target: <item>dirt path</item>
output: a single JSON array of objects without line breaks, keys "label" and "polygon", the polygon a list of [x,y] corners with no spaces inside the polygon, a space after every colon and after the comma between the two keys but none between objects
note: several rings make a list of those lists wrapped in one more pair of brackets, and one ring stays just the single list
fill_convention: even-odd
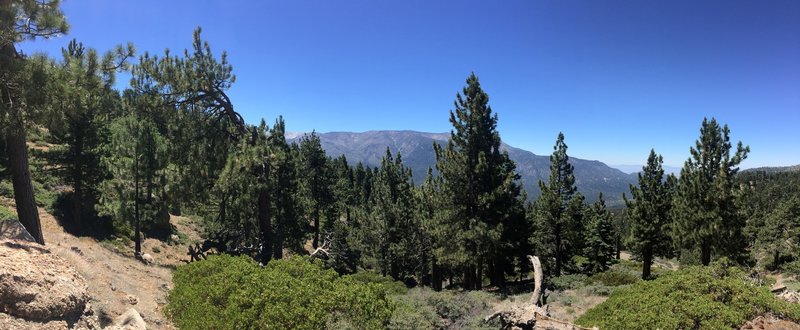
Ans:
[{"label": "dirt path", "polygon": [[[167,294],[172,285],[172,270],[168,267],[157,265],[146,265],[132,257],[124,256],[105,247],[93,238],[87,237],[77,237],[64,231],[54,218],[41,208],[39,211],[45,240],[50,249],[73,265],[80,274],[87,280],[94,310],[99,316],[103,326],[131,308],[135,308],[141,315],[150,329],[175,329],[170,321],[163,314]],[[164,250],[161,254],[166,264],[180,264],[179,253],[185,253],[186,249],[180,250],[180,245]],[[162,244],[158,241],[148,240],[144,246],[146,252],[154,246]],[[161,263],[156,259],[156,264]]]}]

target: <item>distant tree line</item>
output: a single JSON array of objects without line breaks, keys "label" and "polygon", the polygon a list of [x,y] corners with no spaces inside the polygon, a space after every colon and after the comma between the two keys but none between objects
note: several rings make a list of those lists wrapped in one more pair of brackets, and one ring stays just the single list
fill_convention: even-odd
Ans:
[{"label": "distant tree line", "polygon": [[[591,206],[577,190],[564,136],[559,132],[552,152],[549,179],[539,183],[542,194],[531,202],[522,190],[515,164],[502,149],[497,117],[477,77],[471,73],[450,110],[451,135],[447,145],[433,144],[437,161],[420,186],[414,186],[410,169],[404,165],[402,155],[387,150],[378,168],[326,155],[315,132],[292,144],[286,141],[284,120],[279,116],[271,126],[264,119],[256,126],[244,122],[227,93],[236,79],[225,52],[217,58],[196,29],[192,48],[176,55],[167,50],[163,55],[142,54],[135,62],[133,45],[117,48],[102,56],[74,40],[63,50],[62,59],[20,55],[13,46],[22,40],[66,32],[67,26],[56,1],[0,1],[2,19],[2,128],[6,152],[2,156],[8,166],[20,219],[42,244],[26,146],[26,129],[45,131],[53,147],[36,155],[48,162],[39,170],[54,174],[58,183],[66,187],[57,201],[61,218],[84,230],[110,226],[118,235],[132,234],[139,255],[142,231],[170,232],[169,214],[184,213],[203,218],[208,238],[221,242],[220,249],[234,251],[247,248],[260,263],[325,247],[327,265],[344,274],[366,269],[399,279],[441,289],[445,283],[473,290],[486,285],[499,286],[530,271],[525,255],[539,255],[548,275],[603,272],[614,262],[623,246],[644,262],[643,277],[648,278],[654,257],[677,257],[683,262],[707,264],[721,255],[743,263],[752,261],[755,250],[774,254],[774,264],[796,257],[798,198],[769,198],[755,186],[781,181],[738,175],[738,165],[747,157],[749,147],[730,145],[728,126],[720,126],[713,118],[702,123],[700,136],[679,176],[664,176],[661,157],[652,151],[623,213],[608,211],[601,195]],[[126,69],[131,76],[130,88],[114,90],[114,72]]]}]

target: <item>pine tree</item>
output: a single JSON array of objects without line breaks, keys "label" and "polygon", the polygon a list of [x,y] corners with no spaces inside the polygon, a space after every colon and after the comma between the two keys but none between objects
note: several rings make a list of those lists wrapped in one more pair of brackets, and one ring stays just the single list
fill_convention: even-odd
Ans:
[{"label": "pine tree", "polygon": [[670,212],[672,203],[672,196],[674,176],[665,178],[662,166],[664,158],[651,150],[646,164],[638,175],[638,186],[630,185],[632,199],[628,200],[624,194],[623,197],[627,206],[627,213],[631,223],[631,235],[628,245],[634,253],[640,256],[643,262],[642,279],[649,279],[653,258],[657,256],[671,256],[672,243],[669,234],[671,230]]},{"label": "pine tree", "polygon": [[283,118],[279,116],[270,132],[270,137],[273,165],[272,174],[273,178],[272,191],[274,233],[273,258],[280,260],[283,256],[283,249],[288,248],[298,252],[302,249],[304,230],[300,222],[299,205],[297,198],[297,190],[296,161],[290,147],[285,138],[285,124]]},{"label": "pine tree", "polygon": [[317,248],[320,243],[320,234],[322,230],[321,225],[322,216],[326,214],[333,203],[333,198],[331,190],[332,185],[328,161],[320,141],[319,136],[313,133],[303,138],[300,143],[300,152],[299,157],[300,165],[298,171],[301,182],[300,187],[300,192],[305,204],[306,214],[313,222],[313,236],[312,247]]},{"label": "pine tree", "polygon": [[690,148],[691,157],[684,164],[676,190],[672,212],[675,225],[675,238],[682,248],[692,249],[700,248],[700,260],[703,265],[709,265],[713,251],[737,260],[743,255],[745,241],[741,231],[746,223],[739,213],[736,205],[737,193],[734,188],[734,179],[739,170],[738,166],[747,156],[750,147],[745,147],[739,142],[733,155],[731,155],[732,146],[729,137],[729,129],[726,125],[721,127],[714,118],[710,120],[704,119],[700,130],[701,134],[694,147]]},{"label": "pine tree", "polygon": [[44,155],[55,165],[56,173],[74,188],[68,198],[72,201],[72,207],[69,213],[72,223],[85,229],[97,224],[87,223],[95,218],[94,210],[98,197],[98,187],[107,174],[101,163],[102,145],[107,142],[108,136],[107,127],[111,111],[121,107],[121,100],[118,94],[112,90],[115,71],[124,65],[133,52],[131,44],[125,49],[118,47],[116,51],[107,53],[101,61],[93,49],[86,49],[82,44],[72,40],[66,49],[62,49],[63,57],[57,80],[60,87],[55,98],[51,100],[51,107],[59,110],[47,119],[45,124],[55,145]]},{"label": "pine tree", "polygon": [[589,210],[589,221],[587,225],[585,237],[586,245],[584,249],[584,255],[588,261],[588,268],[590,272],[595,273],[607,270],[611,265],[614,259],[615,252],[615,234],[613,224],[612,214],[606,208],[602,193],[600,193],[598,199]]},{"label": "pine tree", "polygon": [[[551,157],[550,174],[548,182],[539,181],[541,193],[536,202],[534,214],[536,225],[536,244],[543,255],[553,259],[555,263],[550,267],[550,272],[555,276],[560,276],[565,265],[573,256],[580,251],[583,240],[581,236],[583,223],[582,215],[583,203],[583,198],[575,186],[574,167],[569,163],[569,159],[563,133],[559,133]],[[549,264],[545,260],[545,265]]]},{"label": "pine tree", "polygon": [[508,238],[504,236],[507,227],[518,221],[523,221],[518,175],[515,171],[515,165],[500,148],[500,136],[496,129],[497,117],[488,104],[489,97],[482,89],[475,74],[470,74],[462,91],[456,95],[455,109],[450,112],[450,121],[454,128],[448,143],[444,148],[434,143],[437,161],[436,167],[442,180],[441,219],[442,231],[449,235],[436,250],[437,259],[455,269],[460,269],[463,274],[463,285],[465,289],[481,289],[485,267],[492,282],[499,285],[503,280],[502,270],[507,268],[505,255]]},{"label": "pine tree", "polygon": [[783,200],[779,202],[776,208],[769,212],[764,221],[764,225],[758,233],[758,243],[757,247],[763,252],[767,254],[772,254],[772,267],[777,270],[782,262],[782,258],[797,258],[800,245],[800,199],[795,195]]},{"label": "pine tree", "polygon": [[373,267],[379,269],[384,275],[388,275],[396,280],[400,280],[413,271],[416,265],[415,247],[413,243],[414,232],[418,229],[414,218],[411,170],[403,165],[401,154],[394,157],[388,147],[373,184],[370,212],[367,220],[362,228],[364,232],[362,236],[366,241],[361,245],[365,247],[364,256],[373,260]]},{"label": "pine tree", "polygon": [[60,1],[22,0],[0,0],[0,100],[0,129],[4,136],[6,153],[14,191],[14,196],[19,220],[38,243],[44,244],[42,233],[31,180],[26,142],[26,128],[30,124],[29,120],[41,115],[46,96],[50,88],[45,67],[51,64],[44,58],[29,58],[16,50],[16,43],[39,38],[47,38],[66,33],[69,27],[60,8]]},{"label": "pine tree", "polygon": [[99,214],[111,216],[115,220],[133,225],[136,256],[141,256],[141,232],[143,224],[151,225],[169,220],[166,210],[167,202],[164,195],[166,159],[166,142],[156,126],[145,116],[134,114],[117,119],[110,127],[111,137],[107,153],[101,160],[112,175],[101,183],[101,200],[97,206]]}]

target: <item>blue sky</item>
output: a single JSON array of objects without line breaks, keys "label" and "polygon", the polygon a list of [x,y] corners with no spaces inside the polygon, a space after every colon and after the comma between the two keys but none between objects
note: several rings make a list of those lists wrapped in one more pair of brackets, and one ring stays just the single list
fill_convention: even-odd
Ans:
[{"label": "blue sky", "polygon": [[62,6],[73,29],[65,37],[23,44],[24,52],[43,51],[60,57],[60,50],[72,37],[102,52],[120,43],[133,42],[140,52],[162,53],[166,47],[177,53],[190,46],[192,30],[199,25],[216,54],[226,50],[238,79],[229,93],[238,111],[251,123],[284,115],[289,131],[356,131],[398,129],[440,132],[450,131],[448,117],[456,92],[461,89],[468,74],[474,71],[490,96],[490,104],[499,115],[499,130],[506,143],[541,154],[549,154],[558,132],[564,131],[571,156],[618,164],[643,164],[651,147],[664,156],[666,164],[680,166],[697,137],[703,116],[714,117],[730,126],[733,139],[750,145],[752,152],[742,167],[800,164],[800,1],[609,1],[407,1],[302,1],[149,1],[65,0]]}]

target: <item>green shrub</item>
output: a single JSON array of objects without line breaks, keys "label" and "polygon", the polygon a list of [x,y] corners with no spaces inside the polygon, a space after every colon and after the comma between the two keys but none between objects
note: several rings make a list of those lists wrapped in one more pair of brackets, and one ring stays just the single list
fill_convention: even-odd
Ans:
[{"label": "green shrub", "polygon": [[390,277],[383,276],[379,274],[373,272],[367,271],[363,271],[350,275],[346,275],[359,283],[374,283],[382,285],[386,289],[387,293],[397,295],[405,294],[409,291],[405,284],[399,281],[395,281]]},{"label": "green shrub", "polygon": [[609,296],[620,287],[615,286],[595,285],[590,285],[580,289],[585,295],[601,296]]},{"label": "green shrub", "polygon": [[793,275],[800,275],[800,260],[796,260],[783,264],[781,268],[787,273]]},{"label": "green shrub", "polygon": [[587,276],[583,274],[569,274],[567,275],[563,275],[551,278],[550,282],[554,290],[562,290],[577,289],[582,287],[586,285]]},{"label": "green shrub", "polygon": [[330,327],[365,329],[383,328],[387,326],[392,315],[394,304],[388,297],[383,286],[372,283],[361,283],[349,277],[339,277],[337,273],[301,257],[272,261],[263,268],[247,257],[235,257],[220,255],[179,267],[172,276],[176,287],[169,293],[167,312],[180,329],[319,329]]},{"label": "green shrub", "polygon": [[0,206],[0,222],[10,220],[16,220],[17,218],[17,214],[8,208],[4,206]]},{"label": "green shrub", "polygon": [[598,273],[593,275],[587,279],[587,283],[592,284],[601,284],[605,286],[618,286],[627,285],[635,283],[640,280],[639,275],[633,274],[629,272],[613,268],[604,272]]},{"label": "green shrub", "polygon": [[9,198],[13,198],[14,195],[12,182],[9,180],[0,180],[0,196],[3,196]]},{"label": "green shrub", "polygon": [[444,328],[473,329],[496,329],[500,327],[499,323],[485,323],[483,319],[498,300],[495,296],[487,292],[479,291],[460,292],[456,291],[445,291],[437,292],[427,288],[419,287],[409,290],[407,294],[394,296],[398,303],[398,307],[392,317],[389,328],[394,329],[440,329]]},{"label": "green shrub", "polygon": [[675,272],[667,273],[652,281],[640,281],[628,287],[618,289],[604,302],[590,310],[575,322],[584,326],[596,326],[602,329],[727,329],[737,327],[758,315],[769,313],[785,316],[793,320],[800,320],[800,305],[792,304],[778,299],[772,295],[768,288],[754,284],[741,270],[719,263],[711,267],[693,266]]}]

